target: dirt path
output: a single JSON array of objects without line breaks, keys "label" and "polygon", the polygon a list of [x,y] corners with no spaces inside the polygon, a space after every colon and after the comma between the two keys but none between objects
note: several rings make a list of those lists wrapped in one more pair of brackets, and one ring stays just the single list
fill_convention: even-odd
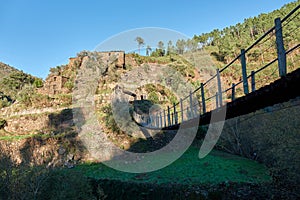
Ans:
[{"label": "dirt path", "polygon": [[69,107],[63,107],[59,108],[53,107],[49,107],[45,108],[41,108],[39,109],[33,108],[26,110],[19,111],[17,112],[13,112],[10,108],[6,109],[1,109],[0,112],[0,117],[7,118],[18,116],[25,115],[39,114],[44,113],[52,113],[60,111],[67,109],[69,109]]}]

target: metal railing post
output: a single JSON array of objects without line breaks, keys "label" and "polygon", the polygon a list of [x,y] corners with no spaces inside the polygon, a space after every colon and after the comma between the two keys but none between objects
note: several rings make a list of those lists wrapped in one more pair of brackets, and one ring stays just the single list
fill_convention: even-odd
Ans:
[{"label": "metal railing post", "polygon": [[203,114],[206,113],[206,109],[205,96],[204,85],[205,84],[201,83],[201,94],[202,100]]},{"label": "metal railing post", "polygon": [[277,51],[278,61],[279,73],[280,77],[281,77],[285,76],[287,72],[286,65],[286,52],[284,46],[283,38],[282,33],[282,29],[281,20],[280,18],[276,18],[275,21],[276,40]]},{"label": "metal railing post", "polygon": [[176,121],[176,105],[177,104],[173,103],[173,107],[174,119],[174,123],[177,124]]},{"label": "metal railing post", "polygon": [[182,98],[180,98],[180,102],[181,116],[181,122],[185,121],[184,120],[184,116],[182,115],[184,115],[183,110],[183,105]]},{"label": "metal railing post", "polygon": [[217,77],[218,91],[219,105],[220,106],[222,106],[223,105],[222,92],[221,80],[220,75],[219,69],[217,69]]},{"label": "metal railing post", "polygon": [[162,111],[164,112],[164,127],[167,127],[166,114],[166,110]]},{"label": "metal railing post", "polygon": [[178,124],[178,112],[176,112],[175,115],[175,124]]},{"label": "metal railing post", "polygon": [[160,117],[159,115],[160,121],[160,127],[162,128],[163,127],[162,116],[162,112],[160,112]]},{"label": "metal railing post", "polygon": [[170,113],[170,107],[168,105],[168,117],[167,115],[168,121],[168,126],[172,125],[171,124]]},{"label": "metal railing post", "polygon": [[216,100],[216,110],[219,106],[219,101],[218,103],[219,99],[218,97],[218,93],[217,91],[215,96]]},{"label": "metal railing post", "polygon": [[253,71],[251,71],[251,90],[253,93],[256,89],[255,88],[255,72]]},{"label": "metal railing post", "polygon": [[233,102],[235,99],[235,88],[236,86],[233,82],[232,85],[232,93],[231,98]]},{"label": "metal railing post", "polygon": [[248,84],[247,76],[246,65],[246,60],[245,51],[243,48],[241,51],[241,58],[242,72],[243,80],[244,94],[248,94],[249,93]]},{"label": "metal railing post", "polygon": [[192,119],[194,117],[193,108],[193,103],[192,92],[190,91],[189,97],[190,103],[191,117]]}]

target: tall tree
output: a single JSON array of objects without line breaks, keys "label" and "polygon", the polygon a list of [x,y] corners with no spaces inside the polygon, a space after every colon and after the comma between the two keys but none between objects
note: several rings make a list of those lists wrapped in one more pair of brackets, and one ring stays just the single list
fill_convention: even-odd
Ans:
[{"label": "tall tree", "polygon": [[144,44],[144,39],[142,37],[138,36],[135,38],[135,42],[136,40],[138,44],[139,55],[140,53],[140,49],[145,43]]},{"label": "tall tree", "polygon": [[158,44],[158,48],[162,50],[164,50],[164,45],[163,41],[159,41]]},{"label": "tall tree", "polygon": [[147,44],[146,51],[146,55],[149,56],[151,51],[152,51],[152,48],[148,45]]},{"label": "tall tree", "polygon": [[163,41],[159,41],[157,47],[158,45],[158,49],[156,50],[158,54],[158,56],[164,56],[165,54],[165,49]]},{"label": "tall tree", "polygon": [[184,39],[180,39],[182,40],[178,39],[176,43],[176,46],[178,54],[183,54],[184,53],[185,45],[186,43]]},{"label": "tall tree", "polygon": [[169,42],[168,40],[167,49],[167,55],[171,54],[169,53],[174,53],[174,49],[175,49],[171,40]]},{"label": "tall tree", "polygon": [[191,51],[196,51],[198,46],[198,42],[194,39],[188,39],[186,42],[187,49]]}]

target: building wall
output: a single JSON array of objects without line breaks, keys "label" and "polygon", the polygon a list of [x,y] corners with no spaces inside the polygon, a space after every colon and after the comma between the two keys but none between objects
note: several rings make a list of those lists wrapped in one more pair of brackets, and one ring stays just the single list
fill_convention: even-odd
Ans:
[{"label": "building wall", "polygon": [[69,80],[67,79],[69,78],[58,75],[52,75],[54,76],[49,76],[46,80],[44,86],[39,92],[43,94],[52,95],[64,93],[67,93],[67,88],[64,87],[65,83]]}]

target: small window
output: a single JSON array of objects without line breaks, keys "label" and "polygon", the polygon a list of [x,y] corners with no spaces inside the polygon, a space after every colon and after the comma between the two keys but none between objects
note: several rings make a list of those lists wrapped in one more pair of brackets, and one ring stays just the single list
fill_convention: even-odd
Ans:
[{"label": "small window", "polygon": [[53,80],[56,81],[57,79],[57,77],[54,77]]}]

